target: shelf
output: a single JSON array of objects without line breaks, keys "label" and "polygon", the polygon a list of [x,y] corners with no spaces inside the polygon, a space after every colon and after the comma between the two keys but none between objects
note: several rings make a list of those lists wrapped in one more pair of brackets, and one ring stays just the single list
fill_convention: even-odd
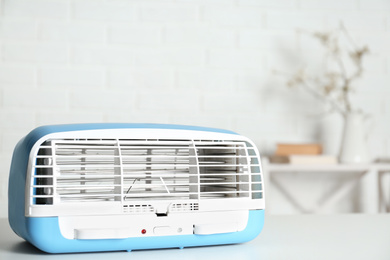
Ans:
[{"label": "shelf", "polygon": [[[327,207],[342,199],[360,182],[362,212],[369,213],[379,213],[384,204],[386,204],[383,193],[382,176],[386,173],[390,173],[390,164],[384,163],[350,164],[309,164],[305,165],[301,164],[274,164],[269,162],[268,158],[262,159],[262,165],[264,176],[266,189],[276,189],[283,195],[285,199],[293,205],[302,213],[321,213]],[[326,176],[335,177],[340,176],[340,174],[354,174],[346,181],[340,182],[339,186],[327,194],[324,195],[322,200],[316,205],[311,207],[304,206],[302,202],[298,200],[297,195],[287,186],[282,184],[280,180],[284,175],[278,174],[280,173],[328,174]],[[268,198],[266,201],[267,205],[273,207]],[[390,205],[385,206],[390,208]]]},{"label": "shelf", "polygon": [[268,172],[329,172],[333,172],[337,173],[342,172],[364,172],[372,170],[379,171],[390,171],[390,164],[374,164],[376,163],[370,164],[322,164],[324,165],[312,164],[305,165],[297,164],[274,164],[266,162],[263,162],[263,167],[266,167]]}]

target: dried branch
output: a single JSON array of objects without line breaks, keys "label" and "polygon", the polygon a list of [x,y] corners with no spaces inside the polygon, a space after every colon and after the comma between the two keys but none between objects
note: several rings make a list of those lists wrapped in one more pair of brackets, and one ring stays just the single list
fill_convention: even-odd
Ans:
[{"label": "dried branch", "polygon": [[[361,77],[364,71],[362,65],[364,56],[365,56],[370,52],[367,46],[360,47],[355,43],[342,23],[341,22],[339,30],[332,32],[318,32],[310,33],[310,35],[317,39],[324,48],[326,58],[331,62],[335,64],[338,69],[337,71],[331,71],[326,68],[323,74],[319,77],[308,76],[303,68],[299,70],[288,80],[287,85],[291,87],[299,86],[313,96],[331,105],[332,108],[344,116],[349,112],[353,111],[354,108],[351,103],[350,98],[351,91],[353,93],[352,83]],[[343,35],[352,46],[352,50],[346,51],[340,47],[339,38]],[[348,73],[345,63],[346,58],[350,60],[354,66],[353,71]]]}]

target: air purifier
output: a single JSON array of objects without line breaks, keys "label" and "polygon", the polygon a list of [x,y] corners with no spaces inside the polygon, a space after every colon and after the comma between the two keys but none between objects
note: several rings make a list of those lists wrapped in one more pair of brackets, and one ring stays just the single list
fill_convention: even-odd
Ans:
[{"label": "air purifier", "polygon": [[264,192],[259,153],[252,141],[245,137],[227,130],[191,126],[152,124],[75,124],[44,126],[38,127],[18,142],[14,150],[9,177],[9,223],[15,233],[43,251],[54,253],[132,250],[163,248],[175,248],[240,243],[253,239],[261,232],[264,222]]}]

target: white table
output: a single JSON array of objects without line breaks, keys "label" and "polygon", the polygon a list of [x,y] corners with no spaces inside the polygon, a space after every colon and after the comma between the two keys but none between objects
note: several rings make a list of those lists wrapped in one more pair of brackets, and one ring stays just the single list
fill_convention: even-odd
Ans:
[{"label": "white table", "polygon": [[[390,164],[378,164],[374,163],[370,164],[334,164],[320,165],[314,164],[310,165],[290,164],[272,164],[265,158],[262,162],[266,188],[276,188],[284,195],[286,199],[299,208],[304,213],[319,213],[323,207],[325,207],[337,201],[348,192],[360,181],[362,182],[362,192],[364,193],[362,197],[363,203],[363,209],[364,213],[379,213],[383,207],[388,209],[389,205],[384,205],[386,201],[383,195],[384,188],[381,184],[382,175],[390,172]],[[295,173],[293,172],[308,173],[324,173],[330,176],[334,174],[352,173],[356,176],[353,180],[345,183],[341,183],[337,190],[334,190],[331,194],[327,194],[321,202],[316,207],[308,209],[298,201],[296,197],[274,177],[275,174],[282,173]]]},{"label": "white table", "polygon": [[266,216],[265,226],[261,234],[254,240],[243,244],[205,247],[176,249],[168,249],[125,252],[114,252],[52,255],[40,251],[15,235],[9,227],[6,219],[0,219],[0,260],[7,260],[99,260],[116,259],[147,260],[151,259],[160,260],[204,260],[208,259],[215,260],[228,260],[232,259],[243,260],[249,259],[254,260],[275,260],[279,259],[298,260],[312,260],[365,259],[386,260],[390,259],[390,215],[386,214],[374,215],[350,214],[352,215],[325,215]]}]

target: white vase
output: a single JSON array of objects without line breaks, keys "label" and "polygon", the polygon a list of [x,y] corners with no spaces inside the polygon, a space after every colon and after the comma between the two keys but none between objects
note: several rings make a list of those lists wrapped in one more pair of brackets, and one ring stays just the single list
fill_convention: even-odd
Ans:
[{"label": "white vase", "polygon": [[370,158],[367,146],[367,140],[366,125],[365,123],[366,117],[364,114],[357,112],[350,112],[345,116],[343,136],[342,137],[342,143],[341,143],[339,159],[341,163],[366,163],[370,162]]}]

